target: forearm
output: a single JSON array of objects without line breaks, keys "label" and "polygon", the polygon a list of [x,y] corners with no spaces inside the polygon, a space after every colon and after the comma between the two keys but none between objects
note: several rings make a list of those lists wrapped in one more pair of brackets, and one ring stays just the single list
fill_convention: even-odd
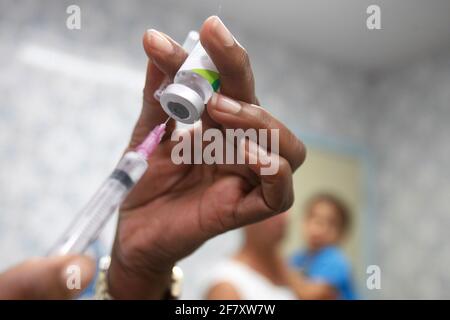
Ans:
[{"label": "forearm", "polygon": [[331,286],[327,284],[314,282],[309,280],[303,275],[294,271],[290,271],[287,278],[288,280],[288,284],[291,289],[299,299],[308,300],[336,299],[337,295],[335,289]]}]

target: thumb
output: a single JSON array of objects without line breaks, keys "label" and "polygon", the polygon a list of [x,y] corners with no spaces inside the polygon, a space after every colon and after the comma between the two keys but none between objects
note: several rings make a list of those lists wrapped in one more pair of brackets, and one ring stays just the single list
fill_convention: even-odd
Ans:
[{"label": "thumb", "polygon": [[95,273],[95,263],[91,258],[84,256],[56,256],[58,257],[40,258],[33,258],[8,270],[0,275],[0,299],[69,299],[74,298],[80,294],[89,284]]}]

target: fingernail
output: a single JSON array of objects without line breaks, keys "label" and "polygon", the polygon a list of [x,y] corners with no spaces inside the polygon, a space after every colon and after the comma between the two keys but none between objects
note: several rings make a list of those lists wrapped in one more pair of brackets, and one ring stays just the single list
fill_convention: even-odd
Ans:
[{"label": "fingernail", "polygon": [[234,114],[238,113],[241,109],[241,104],[236,101],[225,96],[214,93],[211,99],[212,104],[218,111],[226,113]]},{"label": "fingernail", "polygon": [[167,38],[165,37],[159,32],[153,29],[147,30],[147,34],[149,38],[149,43],[152,49],[162,54],[171,54],[174,50],[173,46]]},{"label": "fingernail", "polygon": [[234,37],[233,36],[220,19],[220,18],[216,16],[212,19],[214,19],[212,26],[212,30],[218,39],[224,46],[229,47],[233,45],[235,41]]}]

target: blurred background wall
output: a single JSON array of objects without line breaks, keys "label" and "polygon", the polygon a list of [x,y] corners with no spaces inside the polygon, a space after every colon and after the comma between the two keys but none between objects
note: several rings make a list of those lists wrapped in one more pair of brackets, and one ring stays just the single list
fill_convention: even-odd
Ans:
[{"label": "blurred background wall", "polygon": [[[126,143],[139,112],[146,58],[141,47],[141,37],[147,28],[157,28],[181,42],[189,29],[197,29],[209,14],[219,14],[249,53],[254,67],[258,95],[262,104],[284,122],[313,148],[318,144],[340,153],[347,153],[348,149],[362,150],[364,156],[361,160],[366,169],[362,184],[370,186],[360,193],[367,216],[363,237],[369,238],[362,248],[367,254],[357,267],[363,271],[368,263],[379,265],[382,271],[382,289],[370,295],[385,298],[450,298],[450,241],[446,233],[450,210],[450,185],[449,178],[450,144],[445,140],[450,134],[450,3],[444,0],[420,1],[283,1],[273,2],[224,0],[183,2],[171,1],[16,1],[0,0],[0,268],[5,268],[29,256],[44,254],[117,160]],[[240,233],[235,231],[208,242],[202,249],[182,263],[187,275],[185,298],[199,298],[202,284],[201,273],[213,263],[234,250],[240,241]],[[382,30],[368,31],[365,25],[366,7],[373,2],[382,7]],[[66,28],[66,7],[75,3],[81,7],[82,29],[73,31]],[[95,249],[106,253],[114,229],[113,221]]]},{"label": "blurred background wall", "polygon": [[377,224],[378,228],[376,241],[378,249],[378,255],[384,270],[384,291],[390,297],[404,296],[410,298],[441,298],[450,296],[450,279],[447,271],[450,260],[450,242],[446,230],[450,212],[450,186],[449,177],[450,145],[448,141],[450,130],[450,56],[448,52],[440,56],[425,58],[400,71],[381,75],[376,88],[373,107],[379,108],[380,112],[371,131],[371,147],[377,151],[373,153],[376,158]]}]

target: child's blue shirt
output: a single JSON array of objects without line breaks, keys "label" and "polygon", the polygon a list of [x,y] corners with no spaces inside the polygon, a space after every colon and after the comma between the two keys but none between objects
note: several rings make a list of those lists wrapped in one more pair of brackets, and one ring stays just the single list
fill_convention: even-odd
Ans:
[{"label": "child's blue shirt", "polygon": [[332,246],[324,248],[313,254],[304,251],[300,251],[293,255],[291,259],[291,265],[298,269],[302,269],[305,275],[312,281],[319,281],[331,285],[338,291],[339,299],[351,300],[358,299],[354,288],[351,271],[351,267],[347,259],[339,248]]}]

